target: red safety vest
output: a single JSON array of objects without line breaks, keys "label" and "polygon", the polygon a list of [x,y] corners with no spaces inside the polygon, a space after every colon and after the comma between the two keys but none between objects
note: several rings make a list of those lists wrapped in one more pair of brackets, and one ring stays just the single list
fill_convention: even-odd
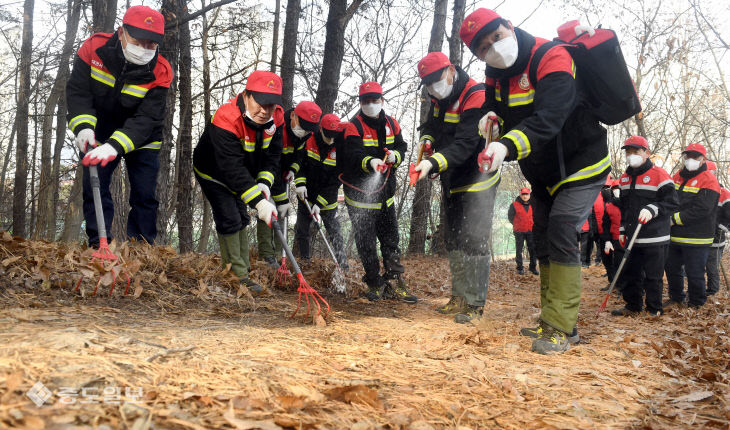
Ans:
[{"label": "red safety vest", "polygon": [[534,223],[533,218],[533,212],[532,205],[528,205],[528,209],[526,212],[522,203],[515,201],[512,203],[515,210],[515,215],[513,221],[513,231],[518,232],[531,232],[533,228]]}]

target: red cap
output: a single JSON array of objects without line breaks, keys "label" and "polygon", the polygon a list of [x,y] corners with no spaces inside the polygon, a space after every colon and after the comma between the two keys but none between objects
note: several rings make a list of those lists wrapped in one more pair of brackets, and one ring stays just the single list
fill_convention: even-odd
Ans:
[{"label": "red cap", "polygon": [[449,58],[441,52],[431,52],[418,62],[418,72],[421,79],[421,84],[425,85],[429,85],[439,80],[441,74],[443,69],[451,65]]},{"label": "red cap", "polygon": [[370,81],[371,82],[366,82],[362,84],[359,88],[359,99],[362,100],[365,98],[377,98],[382,97],[383,90],[380,84],[376,82]]},{"label": "red cap", "polygon": [[649,146],[648,142],[644,137],[640,136],[632,136],[625,140],[624,144],[620,149],[626,149],[627,147],[640,148],[647,150],[649,150]]},{"label": "red cap", "polygon": [[256,102],[262,105],[269,105],[273,104],[282,105],[282,79],[276,74],[272,72],[256,70],[249,75],[246,84],[246,91],[251,92]]},{"label": "red cap", "polygon": [[321,119],[321,125],[322,129],[330,131],[340,131],[340,118],[336,115],[331,113],[324,115]]},{"label": "red cap", "polygon": [[520,190],[520,194],[530,194],[530,189],[528,188],[523,188]]},{"label": "red cap", "polygon": [[125,14],[122,22],[126,31],[135,39],[150,40],[156,43],[161,43],[164,33],[164,18],[161,13],[147,6],[138,5],[130,7]]},{"label": "red cap", "polygon": [[295,106],[294,111],[300,121],[300,126],[304,129],[311,132],[317,131],[322,112],[320,107],[315,103],[311,101],[302,101]]},{"label": "red cap", "polygon": [[347,127],[349,123],[348,121],[341,121],[337,130],[340,131],[344,131]]},{"label": "red cap", "polygon": [[708,170],[713,171],[717,171],[717,166],[715,162],[709,160],[705,162],[706,165]]},{"label": "red cap", "polygon": [[706,148],[701,144],[697,143],[693,143],[687,146],[687,147],[682,153],[694,152],[698,153],[704,157],[706,157]]},{"label": "red cap", "polygon": [[463,42],[472,52],[481,38],[496,30],[501,22],[502,17],[492,10],[483,8],[479,8],[466,17],[461,26],[459,33],[460,37]]}]

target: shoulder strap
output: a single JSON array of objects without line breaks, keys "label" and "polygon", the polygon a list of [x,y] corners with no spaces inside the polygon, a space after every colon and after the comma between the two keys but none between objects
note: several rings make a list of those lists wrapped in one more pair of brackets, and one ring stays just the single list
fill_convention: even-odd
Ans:
[{"label": "shoulder strap", "polygon": [[352,120],[351,122],[356,128],[358,132],[361,137],[363,136],[363,127],[361,123],[359,118],[356,115]]},{"label": "shoulder strap", "polygon": [[529,72],[529,78],[532,85],[536,88],[538,80],[537,79],[537,70],[539,66],[540,62],[546,53],[552,48],[561,44],[555,41],[551,41],[545,43],[536,49],[530,61]]},{"label": "shoulder strap", "polygon": [[475,84],[468,88],[462,95],[459,101],[459,109],[462,110],[463,108],[464,103],[468,100],[471,95],[477,91],[481,90],[485,91],[486,87],[484,83],[475,83]]},{"label": "shoulder strap", "polygon": [[395,131],[392,117],[388,116],[390,115],[385,115],[387,121],[391,131],[392,132],[394,136],[395,135]]}]

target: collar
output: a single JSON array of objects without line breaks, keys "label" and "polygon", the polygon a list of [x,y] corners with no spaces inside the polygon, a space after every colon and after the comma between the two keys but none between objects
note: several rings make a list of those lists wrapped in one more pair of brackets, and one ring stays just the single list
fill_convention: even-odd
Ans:
[{"label": "collar", "polygon": [[630,176],[635,177],[642,174],[646,172],[653,167],[653,164],[650,159],[647,159],[644,164],[635,169],[629,166],[626,171],[626,173]]},{"label": "collar", "polygon": [[385,115],[384,110],[381,110],[377,118],[372,118],[366,115],[360,111],[360,116],[363,122],[370,127],[377,130],[385,124]]},{"label": "collar", "polygon": [[491,78],[498,79],[510,77],[524,73],[532,56],[532,50],[536,42],[535,37],[519,28],[515,27],[515,33],[518,43],[518,56],[514,64],[510,67],[506,69],[502,69],[494,68],[488,65],[486,67],[486,76]]},{"label": "collar", "polygon": [[696,171],[690,171],[686,169],[686,167],[682,168],[682,169],[679,173],[682,178],[686,180],[688,180],[697,176],[701,173],[707,170],[707,166],[704,162]]}]

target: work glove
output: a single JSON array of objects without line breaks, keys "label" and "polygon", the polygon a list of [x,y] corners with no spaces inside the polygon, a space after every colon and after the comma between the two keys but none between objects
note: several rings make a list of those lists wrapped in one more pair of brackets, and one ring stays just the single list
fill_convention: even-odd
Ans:
[{"label": "work glove", "polygon": [[378,158],[372,158],[369,163],[373,171],[380,173],[384,173],[386,165],[384,161]]},{"label": "work glove", "polygon": [[423,148],[423,156],[425,157],[429,157],[433,155],[433,144],[431,140],[431,139],[426,138],[422,138],[419,143]]},{"label": "work glove", "polygon": [[277,219],[277,209],[275,205],[267,200],[261,199],[256,205],[257,215],[259,219],[267,224],[271,229],[272,225],[272,219]]},{"label": "work glove", "polygon": [[320,207],[317,205],[315,205],[311,207],[312,211],[311,212],[311,217],[313,218],[315,222],[320,223],[321,219],[320,214]]},{"label": "work glove", "polygon": [[80,131],[76,136],[74,140],[75,144],[82,153],[86,153],[89,148],[94,148],[98,145],[96,143],[94,130],[87,128]]},{"label": "work glove", "polygon": [[478,126],[479,134],[486,139],[487,135],[487,123],[490,117],[493,119],[492,132],[492,137],[496,138],[499,134],[499,124],[497,120],[497,115],[492,111],[490,111],[479,120]]},{"label": "work glove", "polygon": [[395,163],[396,159],[396,157],[393,151],[388,151],[386,156],[385,159],[385,163],[391,165]]},{"label": "work glove", "polygon": [[499,142],[491,142],[485,146],[485,150],[479,155],[478,160],[481,171],[486,171],[488,174],[498,170],[503,162],[507,154],[507,147],[503,144]]},{"label": "work glove", "polygon": [[611,254],[609,253],[615,250],[611,241],[606,241],[604,247],[604,252],[606,255]]},{"label": "work glove", "polygon": [[265,184],[261,183],[257,183],[257,186],[263,195],[266,200],[269,200],[271,195],[269,187]]},{"label": "work glove", "polygon": [[308,196],[308,194],[306,186],[302,185],[296,187],[295,191],[297,195],[300,200],[305,200]]},{"label": "work glove", "polygon": [[643,208],[640,212],[638,218],[638,220],[641,224],[645,224],[650,221],[653,217],[653,216],[652,212],[648,209],[647,208]]},{"label": "work glove", "polygon": [[82,164],[85,166],[96,165],[101,164],[102,167],[105,167],[108,163],[112,161],[117,157],[118,153],[116,149],[112,145],[107,143],[97,147],[86,154],[82,160]]},{"label": "work glove", "polygon": [[288,216],[291,210],[291,203],[287,203],[277,206],[278,216],[281,220],[282,219]]},{"label": "work glove", "polygon": [[294,179],[295,175],[294,171],[291,170],[290,169],[284,177],[284,181],[288,183],[292,181]]},{"label": "work glove", "polygon": [[419,176],[418,179],[419,181],[426,177],[429,173],[432,168],[433,168],[433,164],[430,161],[426,160],[422,160],[415,168],[415,172],[419,172]]},{"label": "work glove", "polygon": [[624,248],[626,247],[626,237],[624,234],[620,234],[619,237],[619,241],[620,245]]}]

